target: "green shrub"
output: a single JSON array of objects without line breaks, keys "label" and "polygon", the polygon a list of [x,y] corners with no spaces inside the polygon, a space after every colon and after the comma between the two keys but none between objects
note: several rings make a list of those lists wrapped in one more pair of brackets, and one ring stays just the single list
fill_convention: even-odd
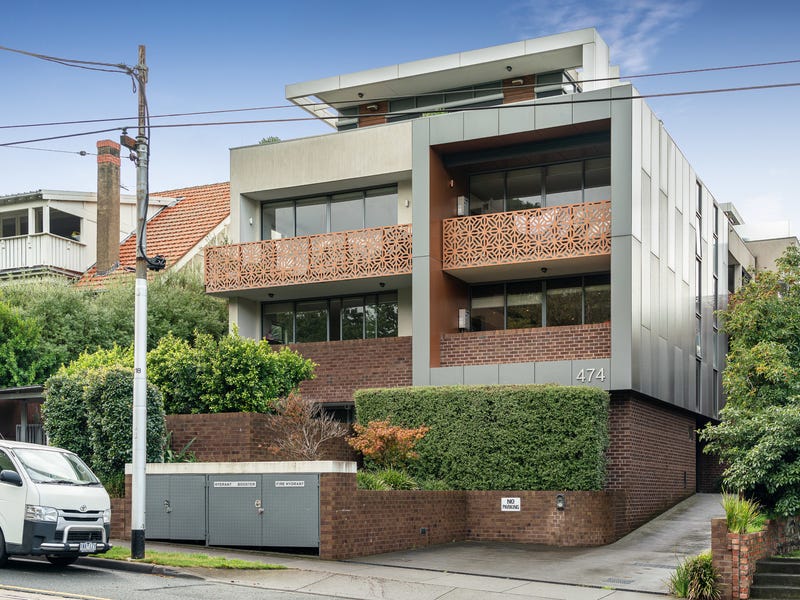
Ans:
[{"label": "green shrub", "polygon": [[755,501],[745,498],[738,494],[724,493],[722,499],[722,505],[726,514],[726,523],[729,531],[735,533],[753,533],[761,530],[765,522],[765,518],[761,513],[760,505]]},{"label": "green shrub", "polygon": [[366,471],[359,471],[357,474],[357,485],[359,489],[385,491],[391,489],[387,483],[377,473]]},{"label": "green shrub", "polygon": [[406,471],[388,468],[376,473],[389,487],[390,489],[399,490],[412,490],[419,489],[419,485]]},{"label": "green shrub", "polygon": [[45,386],[45,400],[41,408],[43,425],[51,444],[68,449],[80,456],[87,464],[91,464],[92,448],[88,433],[86,404],[84,400],[84,392],[85,382],[83,377],[78,375],[56,374],[48,379]]},{"label": "green shrub", "polygon": [[670,577],[668,583],[670,593],[679,598],[687,598],[691,600],[719,600],[721,593],[718,574],[713,566],[711,552],[706,552],[697,556],[685,558]]},{"label": "green shrub", "polygon": [[302,381],[313,377],[314,363],[286,347],[275,352],[265,340],[258,341],[241,337],[235,332],[218,340],[209,335],[198,334],[193,345],[170,335],[164,337],[156,348],[148,354],[148,377],[164,394],[167,414],[192,413],[247,412],[272,413],[274,402],[297,388]]},{"label": "green shrub", "polygon": [[378,420],[387,420],[404,427],[428,426],[431,431],[415,446],[420,458],[408,469],[415,478],[444,480],[450,489],[571,490],[602,490],[605,480],[605,453],[608,443],[608,394],[595,388],[546,385],[523,385],[519,386],[448,386],[360,390],[355,395],[358,422],[363,424]]},{"label": "green shrub", "polygon": [[35,382],[42,368],[39,346],[41,339],[42,328],[34,319],[25,317],[20,311],[0,300],[0,388],[26,386]]},{"label": "green shrub", "polygon": [[[87,422],[92,448],[92,469],[104,477],[124,472],[125,463],[130,463],[132,459],[132,415],[134,374],[131,369],[112,368],[103,370],[99,369],[90,372],[84,396],[87,408]],[[148,385],[146,393],[147,423],[147,438],[146,457],[148,462],[163,462],[166,439],[166,431],[163,404],[160,392],[153,385]]]}]

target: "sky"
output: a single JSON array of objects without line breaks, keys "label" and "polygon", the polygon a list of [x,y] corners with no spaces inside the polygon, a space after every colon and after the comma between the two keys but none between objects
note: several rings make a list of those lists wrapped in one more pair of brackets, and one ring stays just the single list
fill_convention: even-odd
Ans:
[{"label": "sky", "polygon": [[[800,59],[800,4],[793,0],[753,2],[738,0],[504,0],[380,3],[349,0],[345,2],[195,1],[81,2],[0,0],[0,46],[63,58],[135,65],[139,44],[145,44],[149,71],[147,94],[151,114],[287,105],[284,85],[594,26],[611,47],[611,58],[624,76],[672,71]],[[784,231],[789,220],[792,234],[800,233],[800,197],[797,192],[800,86],[774,89],[648,99],[649,103],[718,202],[732,202],[749,225],[784,222],[769,231]],[[89,131],[135,123],[137,98],[127,75],[72,68],[6,51],[0,51],[0,144]],[[267,136],[289,139],[332,132],[324,123],[305,120],[256,124],[154,129],[151,138],[150,190],[155,191],[225,181],[229,178],[229,148],[252,144]],[[93,191],[96,187],[96,164],[92,154],[99,139],[118,139],[119,132],[113,132],[24,144],[27,148],[0,146],[0,195],[43,189]],[[800,82],[800,63],[787,65],[631,80],[642,94]],[[153,124],[308,117],[300,108],[283,108],[198,117],[153,119]],[[7,126],[120,117],[128,121],[20,128]],[[123,161],[120,183],[135,194],[136,178],[133,162]]]}]

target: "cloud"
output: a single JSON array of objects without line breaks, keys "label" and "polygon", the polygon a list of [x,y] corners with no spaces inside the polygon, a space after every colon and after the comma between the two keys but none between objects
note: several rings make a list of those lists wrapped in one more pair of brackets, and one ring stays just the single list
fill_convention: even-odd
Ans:
[{"label": "cloud", "polygon": [[619,64],[623,75],[641,73],[649,68],[651,59],[657,51],[662,40],[679,30],[681,25],[698,9],[696,0],[674,0],[670,1],[648,0],[529,0],[512,8],[512,14],[525,38],[535,37],[590,27],[595,27],[610,47],[612,62]]}]

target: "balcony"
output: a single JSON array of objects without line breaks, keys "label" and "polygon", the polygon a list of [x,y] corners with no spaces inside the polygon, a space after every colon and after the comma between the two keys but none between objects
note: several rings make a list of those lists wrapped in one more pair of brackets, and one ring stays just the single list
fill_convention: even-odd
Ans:
[{"label": "balcony", "polygon": [[411,274],[411,224],[389,226],[256,242],[207,248],[205,254],[205,282],[207,293],[224,292],[300,284],[317,283]]},{"label": "balcony", "polygon": [[47,233],[41,233],[0,239],[0,272],[12,273],[37,270],[47,270],[72,274],[82,273],[93,259],[88,256],[86,245],[73,240]]},{"label": "balcony", "polygon": [[443,268],[448,271],[503,265],[516,265],[534,262],[549,264],[553,261],[570,258],[604,257],[610,255],[611,205],[609,200],[589,203],[575,204],[447,219],[443,221]]}]

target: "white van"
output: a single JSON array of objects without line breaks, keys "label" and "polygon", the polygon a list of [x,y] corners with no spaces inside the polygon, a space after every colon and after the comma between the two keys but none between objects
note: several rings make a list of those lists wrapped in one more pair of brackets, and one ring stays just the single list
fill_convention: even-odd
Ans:
[{"label": "white van", "polygon": [[98,479],[79,457],[73,453],[59,448],[25,443],[0,440],[0,565],[4,564],[10,555],[32,555],[45,556],[53,565],[64,566],[73,563],[79,556],[105,552],[111,548],[109,541],[111,512],[109,496]]}]

